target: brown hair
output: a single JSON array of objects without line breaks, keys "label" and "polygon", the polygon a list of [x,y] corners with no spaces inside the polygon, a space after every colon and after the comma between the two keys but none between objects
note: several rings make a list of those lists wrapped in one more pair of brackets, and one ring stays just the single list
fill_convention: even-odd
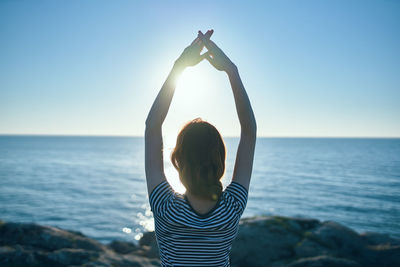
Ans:
[{"label": "brown hair", "polygon": [[222,184],[220,181],[225,171],[225,162],[226,152],[224,143],[220,134],[216,128],[209,123],[204,121],[200,118],[196,118],[185,125],[178,135],[176,145],[171,155],[171,159],[172,163],[179,173],[180,180],[187,190],[194,195],[204,199],[217,200],[222,192]]}]

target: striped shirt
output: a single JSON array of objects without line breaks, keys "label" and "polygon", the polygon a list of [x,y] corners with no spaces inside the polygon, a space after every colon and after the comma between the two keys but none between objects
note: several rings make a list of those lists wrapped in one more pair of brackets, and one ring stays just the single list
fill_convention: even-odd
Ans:
[{"label": "striped shirt", "polygon": [[244,186],[236,182],[231,182],[222,193],[215,206],[206,214],[202,215],[197,213],[191,206],[186,196],[175,192],[167,181],[163,181],[153,189],[149,197],[150,206],[154,216],[155,226],[155,232],[159,249],[162,266],[230,266],[230,254],[232,243],[236,236],[238,231],[238,224],[241,216],[246,206],[248,193]]}]

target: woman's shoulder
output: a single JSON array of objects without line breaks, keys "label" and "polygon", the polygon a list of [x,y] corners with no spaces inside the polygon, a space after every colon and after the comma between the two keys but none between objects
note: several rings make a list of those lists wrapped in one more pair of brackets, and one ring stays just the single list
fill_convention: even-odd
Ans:
[{"label": "woman's shoulder", "polygon": [[240,215],[242,214],[247,204],[248,195],[248,191],[247,190],[244,186],[239,183],[232,181],[226,188],[223,192],[224,197],[227,201],[227,203],[231,203],[232,207],[233,205]]},{"label": "woman's shoulder", "polygon": [[248,191],[245,186],[235,181],[231,181],[231,183],[225,188],[224,192],[233,193],[237,194],[237,193],[246,195],[246,196],[248,195]]}]

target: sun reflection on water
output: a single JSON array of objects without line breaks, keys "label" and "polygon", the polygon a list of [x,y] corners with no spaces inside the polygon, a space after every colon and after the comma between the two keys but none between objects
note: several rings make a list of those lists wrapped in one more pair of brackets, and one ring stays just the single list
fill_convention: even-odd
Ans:
[{"label": "sun reflection on water", "polygon": [[131,229],[127,227],[125,227],[121,230],[124,232],[128,234],[132,233],[131,232]]}]

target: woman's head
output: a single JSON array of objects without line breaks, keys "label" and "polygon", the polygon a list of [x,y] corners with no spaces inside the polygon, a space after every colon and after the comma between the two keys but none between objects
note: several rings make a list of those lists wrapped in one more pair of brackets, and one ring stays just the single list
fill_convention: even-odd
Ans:
[{"label": "woman's head", "polygon": [[222,185],[220,181],[225,171],[225,159],[226,155],[225,146],[221,136],[216,128],[207,122],[197,118],[187,123],[183,128],[178,135],[176,146],[171,156],[172,163],[179,173],[180,180],[188,192],[201,198],[213,200],[217,200],[222,192]]}]

